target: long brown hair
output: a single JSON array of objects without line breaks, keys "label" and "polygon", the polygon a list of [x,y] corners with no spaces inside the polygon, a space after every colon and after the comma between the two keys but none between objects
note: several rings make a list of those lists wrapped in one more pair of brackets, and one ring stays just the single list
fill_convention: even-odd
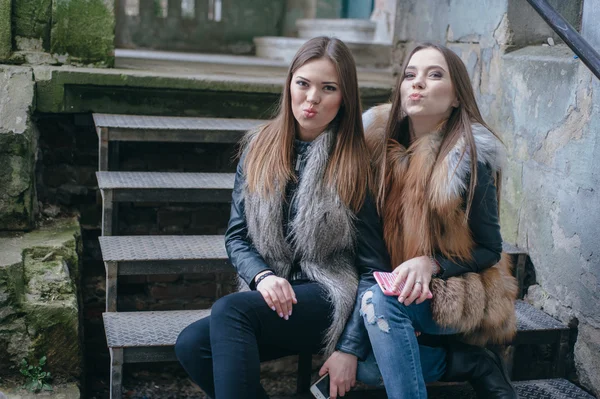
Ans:
[{"label": "long brown hair", "polygon": [[[448,65],[450,77],[459,103],[457,107],[453,108],[449,117],[442,126],[442,140],[439,151],[436,157],[436,165],[443,160],[460,138],[464,137],[466,144],[461,157],[462,158],[468,149],[471,158],[470,171],[470,180],[467,198],[465,215],[468,217],[470,210],[477,180],[477,154],[474,136],[471,127],[472,123],[478,123],[484,126],[499,138],[484,121],[477,104],[471,82],[465,65],[458,55],[445,46],[429,43],[422,43],[413,49],[406,59],[401,74],[398,78],[392,102],[392,106],[385,134],[386,139],[394,139],[407,148],[411,143],[408,118],[402,110],[400,87],[404,79],[406,68],[413,55],[420,50],[432,48],[438,50],[444,57]],[[377,177],[378,183],[378,203],[381,210],[385,194],[385,179],[387,156],[383,150],[380,170]],[[500,205],[501,177],[501,171],[497,171],[495,178],[497,190],[498,210]]]},{"label": "long brown hair", "polygon": [[295,178],[292,167],[293,143],[296,136],[296,122],[292,112],[290,86],[294,73],[301,67],[310,61],[322,58],[330,60],[335,67],[340,82],[339,86],[342,94],[341,106],[331,125],[336,126],[335,141],[328,163],[323,183],[335,186],[340,197],[344,204],[354,211],[358,211],[363,202],[368,189],[369,165],[369,157],[364,138],[360,100],[355,62],[347,46],[338,39],[326,37],[316,37],[305,43],[298,51],[291,62],[276,116],[253,134],[248,134],[245,139],[248,149],[244,164],[248,191],[265,196],[276,195],[284,195],[285,184]]}]

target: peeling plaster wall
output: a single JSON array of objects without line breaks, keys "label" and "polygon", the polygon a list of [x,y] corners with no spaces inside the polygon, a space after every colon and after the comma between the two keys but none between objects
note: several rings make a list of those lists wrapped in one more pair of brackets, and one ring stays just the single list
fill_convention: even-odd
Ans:
[{"label": "peeling plaster wall", "polygon": [[[445,44],[461,56],[469,71],[484,119],[502,136],[510,157],[504,175],[501,210],[502,233],[505,240],[528,250],[536,270],[538,284],[530,288],[527,299],[553,316],[567,323],[578,324],[578,335],[574,351],[577,374],[581,384],[600,396],[600,308],[594,304],[600,303],[600,167],[600,83],[574,54],[560,42],[525,0],[487,1],[465,0],[412,0],[398,2],[395,35],[397,68],[406,51],[417,41],[433,41]],[[581,2],[551,2],[576,27],[581,27],[583,34],[596,49],[600,48],[600,0],[586,0],[580,20]],[[548,37],[553,37],[559,46],[542,46]]]},{"label": "peeling plaster wall", "polygon": [[600,234],[600,172],[597,161],[600,154],[600,111],[599,106],[600,84],[580,61],[573,59],[573,54],[567,49],[551,49],[541,47],[524,49],[504,57],[503,70],[511,79],[504,82],[502,89],[504,94],[500,112],[494,124],[502,129],[511,156],[505,184],[502,220],[504,237],[527,249],[535,266],[538,285],[530,289],[529,300],[549,313],[566,322],[578,319],[579,333],[575,349],[575,361],[580,382],[600,395],[600,309],[591,305],[600,302],[600,250],[598,245]]}]

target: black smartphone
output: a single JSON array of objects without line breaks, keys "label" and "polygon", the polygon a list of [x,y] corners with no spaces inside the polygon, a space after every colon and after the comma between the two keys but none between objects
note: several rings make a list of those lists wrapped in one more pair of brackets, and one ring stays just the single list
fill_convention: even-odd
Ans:
[{"label": "black smartphone", "polygon": [[316,399],[330,399],[330,379],[328,374],[326,374],[318,380],[311,386],[310,391]]}]

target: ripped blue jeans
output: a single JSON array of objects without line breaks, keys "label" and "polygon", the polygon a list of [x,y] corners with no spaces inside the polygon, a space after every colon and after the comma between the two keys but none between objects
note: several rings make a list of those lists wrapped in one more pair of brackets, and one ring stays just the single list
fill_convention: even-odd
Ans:
[{"label": "ripped blue jeans", "polygon": [[455,334],[453,330],[445,329],[436,324],[433,319],[429,300],[417,305],[413,304],[406,306],[398,302],[397,297],[385,296],[376,284],[364,293],[361,302],[361,314],[368,332],[374,356],[370,356],[359,368],[358,379],[362,375],[372,379],[375,372],[375,367],[379,369],[389,399],[422,399],[427,398],[425,383],[439,380],[445,372],[446,360],[446,352],[444,348],[438,348],[419,346],[415,331],[435,335]]}]

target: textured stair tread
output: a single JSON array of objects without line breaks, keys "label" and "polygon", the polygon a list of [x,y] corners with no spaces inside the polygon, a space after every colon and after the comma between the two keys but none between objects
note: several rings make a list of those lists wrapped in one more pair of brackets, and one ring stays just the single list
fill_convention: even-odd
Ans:
[{"label": "textured stair tread", "polygon": [[182,260],[228,259],[225,247],[224,236],[219,235],[203,236],[103,236],[99,237],[102,252],[103,260],[116,262],[125,261]]},{"label": "textured stair tread", "polygon": [[[518,381],[513,383],[517,392],[519,398],[524,399],[594,399],[594,397],[570,382],[564,379],[549,379],[545,380]],[[451,385],[432,385],[427,387],[429,399],[476,399],[476,396],[472,388],[467,384],[455,384]],[[344,396],[349,399],[387,399],[387,395],[383,389],[375,389],[367,391],[354,391]],[[314,398],[309,394],[298,394],[286,396],[277,396],[272,399],[309,399]]]},{"label": "textured stair tread", "polygon": [[96,127],[118,128],[122,129],[141,130],[202,131],[235,131],[244,132],[256,127],[265,122],[264,120],[246,119],[220,118],[177,117],[165,116],[122,115],[118,114],[93,114],[93,116]]},{"label": "textured stair tread", "polygon": [[528,252],[524,250],[517,247],[516,245],[505,242],[503,242],[502,245],[502,249],[505,253],[513,255],[524,254]]},{"label": "textured stair tread", "polygon": [[523,301],[516,301],[517,326],[518,332],[549,330],[567,330],[569,327],[544,312]]},{"label": "textured stair tread", "polygon": [[[591,399],[595,398],[565,379],[548,379],[546,380],[541,380],[521,381],[513,382],[519,398],[524,399]],[[453,399],[457,398],[466,399],[476,399],[475,393],[468,384],[457,384],[453,385],[428,386],[428,397],[432,399]],[[384,393],[380,398],[386,398]],[[368,398],[377,398],[376,395]]]},{"label": "textured stair tread", "polygon": [[[173,311],[151,312],[108,312],[103,314],[108,347],[134,347],[167,346],[174,345],[177,336],[182,329],[193,322],[210,314],[210,310],[197,310],[193,311]],[[565,328],[565,326],[543,313],[549,320],[544,320],[540,322],[536,319],[533,326],[527,325],[523,328],[521,318],[525,315],[531,315],[532,311],[528,307],[535,311],[535,317],[540,318],[542,312],[522,302],[518,302],[517,311],[519,331],[539,329],[549,329],[548,323],[554,321],[553,328]],[[524,308],[526,312],[518,312]]]},{"label": "textured stair tread", "polygon": [[180,332],[186,327],[194,322],[210,315],[210,309],[202,310],[168,311],[134,312],[107,312],[103,313],[104,324],[108,347],[115,348],[149,347],[166,346],[173,346]]},{"label": "textured stair tread", "polygon": [[214,189],[223,189],[232,190],[234,184],[235,174],[229,173],[188,173],[166,172],[111,172],[101,171],[96,173],[99,189],[205,189],[209,190]]},{"label": "textured stair tread", "polygon": [[541,398],[556,399],[594,399],[594,396],[591,395],[567,380],[563,379],[548,379],[544,380],[536,380],[513,382],[520,398],[543,399]]}]

